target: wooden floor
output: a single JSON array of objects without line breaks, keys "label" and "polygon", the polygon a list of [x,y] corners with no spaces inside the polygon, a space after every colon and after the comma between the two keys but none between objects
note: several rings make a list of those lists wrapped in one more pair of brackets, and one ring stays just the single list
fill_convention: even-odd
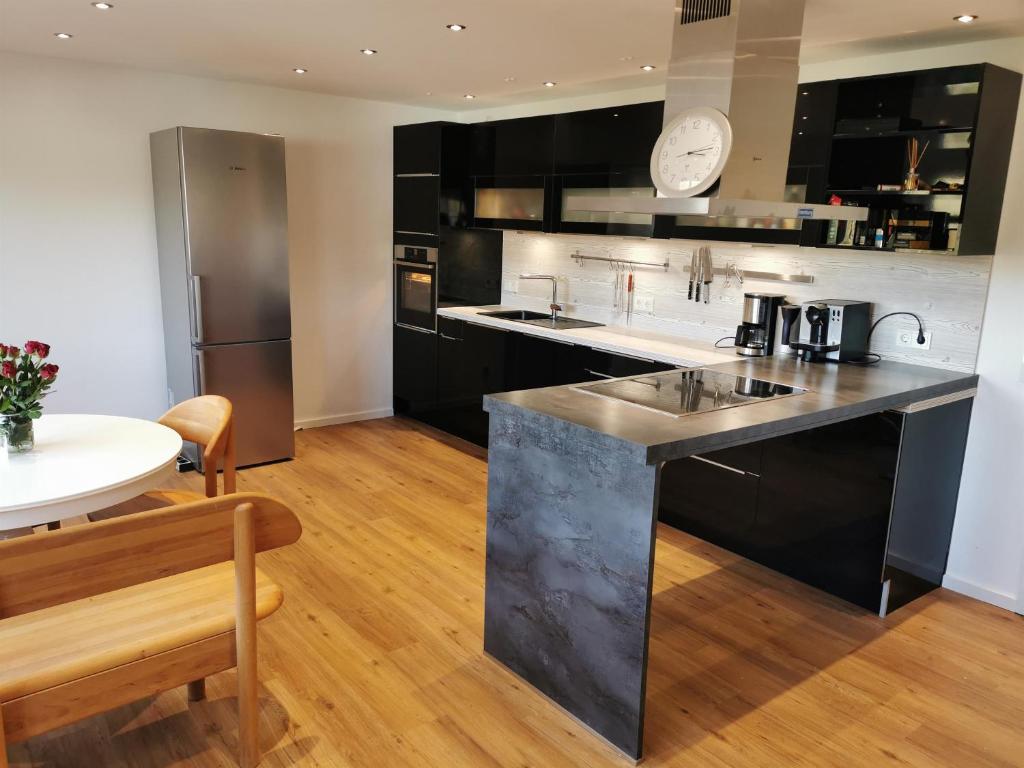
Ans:
[{"label": "wooden floor", "polygon": [[[300,432],[297,460],[241,472],[240,489],[275,493],[294,506],[306,530],[299,544],[261,556],[261,567],[284,587],[285,607],[260,625],[263,766],[463,767],[629,766],[630,762],[482,653],[486,464],[480,451],[455,445],[402,420],[390,419]],[[671,529],[659,527],[647,712],[645,766],[753,766],[1021,766],[1024,762],[1024,618],[945,591],[934,592],[884,621]],[[209,700],[189,706],[184,687],[10,748],[12,766],[233,766],[237,731],[233,672],[209,679]],[[200,489],[202,478],[190,473],[179,482]]]}]

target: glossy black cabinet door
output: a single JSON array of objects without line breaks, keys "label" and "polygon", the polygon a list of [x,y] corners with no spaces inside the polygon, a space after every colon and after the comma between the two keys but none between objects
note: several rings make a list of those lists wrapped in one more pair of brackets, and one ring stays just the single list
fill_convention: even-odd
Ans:
[{"label": "glossy black cabinet door", "polygon": [[703,457],[692,457],[668,462],[661,468],[659,521],[743,555],[748,555],[756,521],[759,481],[757,476],[729,464],[717,452]]},{"label": "glossy black cabinet door", "polygon": [[437,360],[437,336],[433,333],[393,325],[393,394],[394,410],[396,414],[418,414],[428,411],[434,407],[437,393],[436,386]]},{"label": "glossy black cabinet door", "polygon": [[646,103],[565,113],[555,117],[554,173],[559,174],[584,174],[644,171],[649,172],[650,155],[662,127],[664,101]]},{"label": "glossy black cabinet door", "polygon": [[438,407],[429,419],[436,426],[463,439],[487,447],[488,416],[482,407],[483,395],[503,390],[506,377],[509,333],[447,318],[439,318],[438,365]]},{"label": "glossy black cabinet door", "polygon": [[471,176],[551,174],[553,167],[554,115],[496,121],[474,125],[471,136]]},{"label": "glossy black cabinet door", "polygon": [[439,174],[441,169],[441,138],[442,124],[437,122],[402,126],[395,126],[394,131],[394,171],[395,175],[412,174]]},{"label": "glossy black cabinet door", "polygon": [[511,391],[537,388],[572,383],[579,380],[574,374],[577,369],[573,364],[574,345],[517,333],[514,337],[513,363],[508,370],[504,390]]},{"label": "glossy black cabinet door", "polygon": [[837,81],[825,81],[799,84],[794,119],[789,162],[790,167],[815,165],[822,166],[828,163],[835,123]]},{"label": "glossy black cabinet door", "polygon": [[436,236],[439,230],[439,216],[440,182],[439,177],[427,176],[425,177],[399,177],[394,179],[394,230],[398,233],[407,233]]},{"label": "glossy black cabinet door", "polygon": [[575,352],[576,364],[580,372],[580,381],[592,381],[668,371],[678,367],[671,364],[627,356],[582,346],[577,346]]},{"label": "glossy black cabinet door", "polygon": [[762,467],[752,558],[766,565],[877,613],[880,608],[882,573],[898,461],[903,415],[885,412],[763,442]]}]

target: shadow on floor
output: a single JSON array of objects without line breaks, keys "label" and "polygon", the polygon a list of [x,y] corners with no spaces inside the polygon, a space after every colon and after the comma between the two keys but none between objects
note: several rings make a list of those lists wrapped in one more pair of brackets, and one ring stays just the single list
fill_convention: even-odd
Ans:
[{"label": "shadow on floor", "polygon": [[[645,757],[658,764],[708,738],[723,738],[720,732],[774,699],[814,678],[834,663],[883,636],[932,602],[926,597],[903,608],[883,621],[862,609],[744,559],[684,535],[659,529],[659,546],[683,547],[712,569],[692,579],[659,576],[656,570],[652,611],[645,726]],[[764,736],[769,754],[773,748],[771,735]]]},{"label": "shadow on floor", "polygon": [[[184,764],[217,766],[237,764],[237,699],[231,696],[190,703],[183,711],[173,691],[155,697],[149,697],[9,747],[10,768],[81,768],[85,766],[109,768],[167,768]],[[260,697],[260,745],[263,752],[262,766],[289,766],[302,761],[316,745],[317,738],[289,739],[290,717],[279,701],[263,690]]]}]

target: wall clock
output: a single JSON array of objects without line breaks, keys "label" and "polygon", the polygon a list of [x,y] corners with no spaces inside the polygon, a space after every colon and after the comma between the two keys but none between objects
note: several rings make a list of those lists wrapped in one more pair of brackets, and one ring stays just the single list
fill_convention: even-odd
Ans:
[{"label": "wall clock", "polygon": [[718,180],[727,161],[732,143],[732,128],[725,114],[712,107],[693,107],[685,110],[665,127],[659,137],[652,152],[650,166],[652,179],[660,194],[667,197],[690,197],[705,191]]}]

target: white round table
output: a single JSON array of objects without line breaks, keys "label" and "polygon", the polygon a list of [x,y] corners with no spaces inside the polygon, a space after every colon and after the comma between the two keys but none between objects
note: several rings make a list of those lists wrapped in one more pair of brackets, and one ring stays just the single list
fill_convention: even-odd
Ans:
[{"label": "white round table", "polygon": [[35,448],[24,454],[6,454],[6,448],[0,447],[0,531],[22,528],[78,516],[120,503],[156,487],[173,471],[183,442],[176,432],[156,422],[115,416],[46,414],[34,422]]}]

